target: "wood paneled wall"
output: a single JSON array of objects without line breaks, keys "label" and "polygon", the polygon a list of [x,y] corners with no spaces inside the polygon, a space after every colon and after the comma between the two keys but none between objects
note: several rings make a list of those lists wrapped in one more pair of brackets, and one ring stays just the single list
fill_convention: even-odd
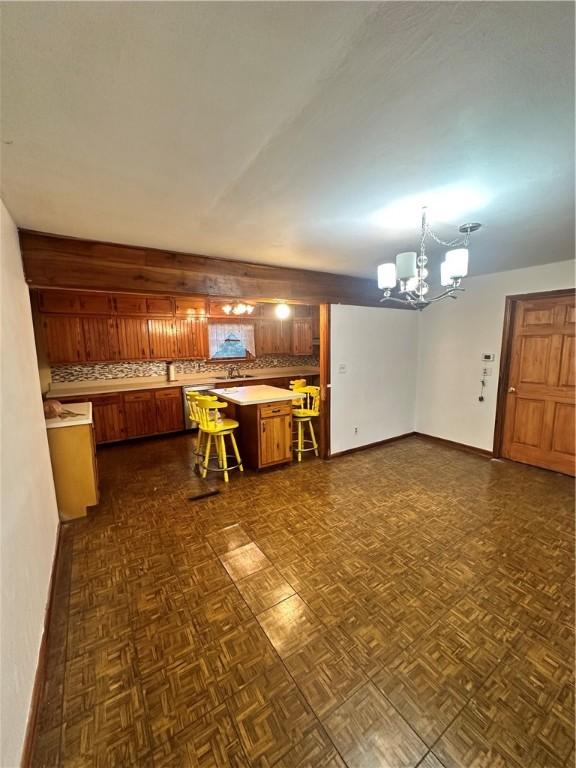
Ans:
[{"label": "wood paneled wall", "polygon": [[281,299],[310,303],[339,303],[378,306],[381,295],[374,280],[306,270],[284,268],[141,247],[135,247],[59,236],[20,230],[20,241],[26,279],[30,286],[149,293],[200,295],[258,299]]}]

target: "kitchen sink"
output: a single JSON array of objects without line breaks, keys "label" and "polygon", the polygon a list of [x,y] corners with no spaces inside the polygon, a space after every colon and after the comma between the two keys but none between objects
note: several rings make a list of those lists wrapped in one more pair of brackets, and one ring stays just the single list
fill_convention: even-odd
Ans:
[{"label": "kitchen sink", "polygon": [[215,379],[219,381],[223,380],[232,381],[236,381],[246,379],[254,378],[256,376],[252,375],[242,374],[241,376],[229,378],[228,376],[218,376],[214,377]]}]

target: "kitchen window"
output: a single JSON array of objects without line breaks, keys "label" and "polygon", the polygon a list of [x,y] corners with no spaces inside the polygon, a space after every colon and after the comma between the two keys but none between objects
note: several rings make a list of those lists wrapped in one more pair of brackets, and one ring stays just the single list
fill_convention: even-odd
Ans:
[{"label": "kitchen window", "polygon": [[255,340],[253,324],[230,323],[214,323],[208,325],[209,351],[209,359],[214,360],[246,360],[255,358]]}]

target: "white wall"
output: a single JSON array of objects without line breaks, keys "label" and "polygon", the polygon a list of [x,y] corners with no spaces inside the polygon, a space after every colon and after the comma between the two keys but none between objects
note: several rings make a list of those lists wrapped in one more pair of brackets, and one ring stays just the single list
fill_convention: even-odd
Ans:
[{"label": "white wall", "polygon": [[[417,359],[417,317],[415,312],[399,310],[337,305],[331,305],[331,454],[336,453],[413,431]],[[339,373],[340,364],[346,364],[346,373]]]},{"label": "white wall", "polygon": [[[546,265],[470,278],[465,281],[466,290],[456,301],[448,300],[430,307],[418,315],[419,362],[416,401],[416,431],[492,451],[505,298],[509,295],[574,287],[574,262],[564,261]],[[480,356],[485,352],[495,353],[495,362],[487,364],[493,369],[492,376],[488,377],[484,403],[478,401],[483,363]]]},{"label": "white wall", "polygon": [[44,421],[28,290],[24,279],[16,227],[5,207],[0,202],[1,328],[1,355],[2,365],[1,388],[1,498],[0,543],[2,596],[1,611],[1,703],[0,766],[10,768],[19,765],[29,710],[44,622],[52,564],[56,540],[58,518]]}]

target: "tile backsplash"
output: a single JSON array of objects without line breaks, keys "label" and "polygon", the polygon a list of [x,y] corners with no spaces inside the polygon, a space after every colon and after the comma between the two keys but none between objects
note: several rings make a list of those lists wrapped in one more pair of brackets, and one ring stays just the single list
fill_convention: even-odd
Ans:
[{"label": "tile backsplash", "polygon": [[[50,370],[52,383],[61,383],[129,378],[162,376],[166,374],[167,364],[161,361],[144,361],[140,362],[132,362],[66,365],[52,366]],[[253,369],[272,368],[285,368],[301,366],[319,366],[319,360],[317,356],[310,356],[268,355],[249,361],[238,363],[241,371]],[[213,371],[226,371],[230,364],[225,362],[215,363],[209,361],[185,360],[175,362],[177,373],[209,373]]]}]

